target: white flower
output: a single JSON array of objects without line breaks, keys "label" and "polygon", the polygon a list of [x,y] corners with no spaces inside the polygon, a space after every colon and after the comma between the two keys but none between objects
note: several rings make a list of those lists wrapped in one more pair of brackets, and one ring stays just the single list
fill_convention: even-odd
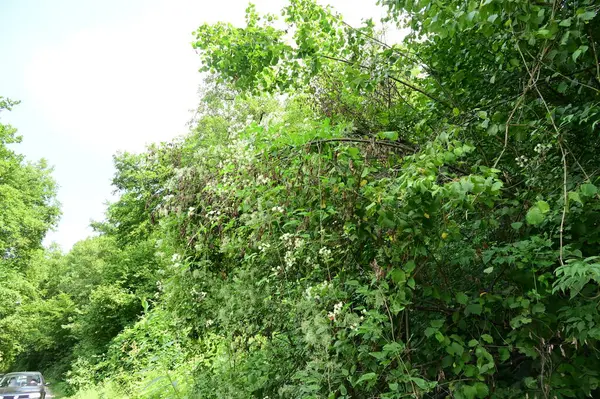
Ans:
[{"label": "white flower", "polygon": [[529,160],[526,156],[522,155],[522,156],[515,158],[515,160],[518,166],[522,168],[526,166]]},{"label": "white flower", "polygon": [[257,176],[256,181],[259,185],[265,185],[269,183],[270,181],[270,179],[261,174],[262,175]]},{"label": "white flower", "polygon": [[319,251],[319,255],[326,261],[331,259],[331,250],[325,247],[322,247]]},{"label": "white flower", "polygon": [[534,151],[538,153],[538,154],[542,154],[548,151],[552,146],[551,144],[542,144],[540,143],[535,146]]},{"label": "white flower", "polygon": [[258,246],[259,251],[263,253],[267,251],[270,248],[270,244],[268,243],[260,243]]},{"label": "white flower", "polygon": [[213,325],[214,323],[215,322],[211,319],[210,319],[206,321],[206,326],[207,328]]},{"label": "white flower", "polygon": [[285,209],[283,207],[279,206],[276,206],[272,208],[272,212],[279,213],[284,213]]},{"label": "white flower", "polygon": [[296,259],[293,252],[291,251],[286,251],[284,258],[285,263],[287,268],[289,269],[289,268],[293,267],[294,263],[295,263]]},{"label": "white flower", "polygon": [[281,241],[283,241],[286,246],[291,246],[293,237],[294,237],[293,235],[289,233],[285,233],[280,237]]},{"label": "white flower", "polygon": [[343,302],[340,302],[336,304],[335,303],[333,311],[328,312],[328,317],[331,321],[335,321],[337,317],[341,312],[343,306]]},{"label": "white flower", "polygon": [[335,314],[339,314],[340,313],[343,306],[343,302],[340,302],[334,305],[334,312]]}]

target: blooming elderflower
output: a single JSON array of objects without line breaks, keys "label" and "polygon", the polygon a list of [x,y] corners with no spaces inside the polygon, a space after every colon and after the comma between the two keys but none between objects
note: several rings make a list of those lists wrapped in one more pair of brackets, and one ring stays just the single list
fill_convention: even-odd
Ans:
[{"label": "blooming elderflower", "polygon": [[294,247],[297,249],[299,249],[303,247],[305,242],[302,238],[296,238],[294,241]]},{"label": "blooming elderflower", "polygon": [[526,166],[529,160],[526,156],[522,155],[522,156],[515,158],[515,160],[518,166],[522,168]]},{"label": "blooming elderflower", "polygon": [[334,305],[333,311],[328,312],[328,317],[331,321],[335,321],[337,316],[340,314],[343,306],[343,302],[340,302]]},{"label": "blooming elderflower", "polygon": [[278,213],[284,213],[285,209],[283,207],[279,206],[276,206],[271,209],[273,211],[271,212]]},{"label": "blooming elderflower", "polygon": [[287,268],[289,269],[294,266],[296,259],[295,255],[293,251],[286,251],[284,258],[285,263]]},{"label": "blooming elderflower", "polygon": [[259,243],[258,246],[259,251],[263,253],[264,253],[270,248],[270,244],[268,243]]},{"label": "blooming elderflower", "polygon": [[332,254],[331,250],[325,247],[323,247],[319,250],[319,254],[325,262],[331,259],[331,254]]},{"label": "blooming elderflower", "polygon": [[535,146],[534,151],[539,154],[542,154],[549,150],[553,146],[550,144],[542,144],[540,143]]},{"label": "blooming elderflower", "polygon": [[256,183],[257,183],[260,185],[265,185],[269,183],[270,181],[270,179],[269,178],[264,176],[265,175],[260,174],[256,179]]},{"label": "blooming elderflower", "polygon": [[280,237],[281,241],[283,241],[286,246],[291,246],[292,242],[292,240],[294,237],[294,235],[289,233],[285,233]]}]

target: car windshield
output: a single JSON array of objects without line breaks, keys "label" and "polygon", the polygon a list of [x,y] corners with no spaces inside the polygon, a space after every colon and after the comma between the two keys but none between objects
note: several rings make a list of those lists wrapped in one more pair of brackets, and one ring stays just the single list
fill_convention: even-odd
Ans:
[{"label": "car windshield", "polygon": [[14,374],[6,374],[0,382],[0,387],[15,387],[32,386],[36,386],[41,384],[40,377],[39,375],[12,373]]}]

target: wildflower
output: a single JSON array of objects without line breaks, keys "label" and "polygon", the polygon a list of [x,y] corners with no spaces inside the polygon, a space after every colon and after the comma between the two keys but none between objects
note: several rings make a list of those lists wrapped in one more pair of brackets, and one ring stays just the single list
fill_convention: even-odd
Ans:
[{"label": "wildflower", "polygon": [[270,179],[261,174],[262,175],[257,176],[256,181],[259,185],[265,185],[269,183],[270,181]]},{"label": "wildflower", "polygon": [[270,248],[270,244],[268,243],[260,243],[258,246],[259,251],[263,253],[267,251]]},{"label": "wildflower", "polygon": [[326,261],[331,259],[331,250],[325,247],[324,247],[319,250],[319,255]]},{"label": "wildflower", "polygon": [[328,312],[328,316],[329,320],[333,321],[337,319],[336,318],[341,312],[343,306],[343,302],[339,302],[334,305],[333,311]]},{"label": "wildflower", "polygon": [[522,168],[526,166],[529,160],[526,156],[522,155],[522,156],[515,158],[515,160],[518,166]]},{"label": "wildflower", "polygon": [[286,251],[284,258],[285,263],[287,268],[289,269],[289,268],[293,267],[294,263],[295,263],[296,259],[293,252],[291,251]]}]

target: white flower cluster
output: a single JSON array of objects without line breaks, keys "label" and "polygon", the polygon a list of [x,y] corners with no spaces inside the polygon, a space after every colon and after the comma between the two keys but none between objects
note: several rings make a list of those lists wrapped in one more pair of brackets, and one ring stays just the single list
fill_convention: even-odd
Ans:
[{"label": "white flower cluster", "polygon": [[323,261],[327,261],[331,260],[331,256],[332,254],[331,250],[325,247],[323,247],[319,250],[319,254],[323,260]]},{"label": "white flower cluster", "polygon": [[294,252],[290,250],[289,250],[285,252],[284,259],[287,270],[293,267],[296,261],[296,258]]},{"label": "white flower cluster", "polygon": [[217,221],[221,214],[221,211],[219,210],[210,210],[212,211],[207,212],[205,216],[211,221]]},{"label": "white flower cluster", "polygon": [[285,209],[283,207],[279,206],[276,206],[271,209],[273,211],[271,212],[278,213],[284,213]]},{"label": "white flower cluster", "polygon": [[522,155],[522,156],[515,158],[515,160],[518,166],[522,168],[526,166],[529,160],[526,156]]},{"label": "white flower cluster", "polygon": [[249,140],[237,139],[232,141],[232,142],[228,147],[231,153],[231,159],[241,166],[251,165],[254,161],[254,153],[253,148]]},{"label": "white flower cluster", "polygon": [[212,319],[208,319],[207,321],[206,319],[206,327],[208,328],[214,324],[214,321]]},{"label": "white flower cluster", "polygon": [[343,306],[343,302],[340,302],[336,304],[335,303],[333,311],[328,312],[328,318],[333,321],[337,319],[336,318],[341,312]]},{"label": "white flower cluster", "polygon": [[296,249],[300,249],[304,246],[305,242],[302,238],[298,237],[294,239],[294,248]]},{"label": "white flower cluster", "polygon": [[306,298],[310,300],[314,299],[319,301],[320,297],[319,293],[321,293],[325,290],[332,289],[333,285],[330,281],[325,281],[315,286],[310,286],[306,288],[305,293]]},{"label": "white flower cluster", "polygon": [[269,243],[259,243],[258,248],[260,252],[264,253],[271,247]]},{"label": "white flower cluster", "polygon": [[363,315],[362,315],[357,319],[359,320],[352,323],[351,322],[350,329],[353,331],[357,330],[358,326],[364,319],[364,315],[367,312],[363,309],[362,311]]},{"label": "white flower cluster", "polygon": [[534,149],[535,152],[539,154],[542,154],[546,152],[553,147],[552,146],[551,144],[537,144]]},{"label": "white flower cluster", "polygon": [[291,246],[294,235],[289,233],[284,233],[280,238],[286,246]]},{"label": "white flower cluster", "polygon": [[194,296],[196,296],[198,301],[201,301],[206,297],[207,293],[203,291],[197,291],[196,289],[192,289],[191,292]]},{"label": "white flower cluster", "polygon": [[256,181],[259,185],[265,185],[269,184],[270,180],[269,178],[261,174],[262,175],[257,176]]}]

